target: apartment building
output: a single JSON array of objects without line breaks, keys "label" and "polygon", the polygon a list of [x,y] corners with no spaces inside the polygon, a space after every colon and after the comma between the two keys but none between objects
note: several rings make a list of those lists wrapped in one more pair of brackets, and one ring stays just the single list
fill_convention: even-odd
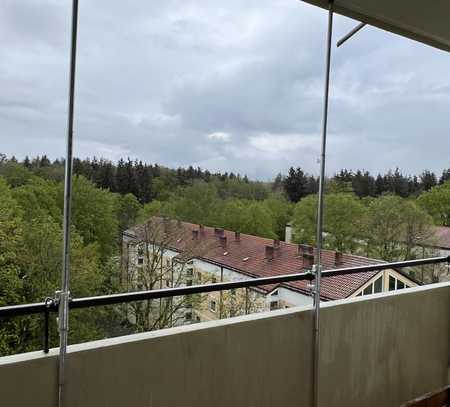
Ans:
[{"label": "apartment building", "polygon": [[[274,276],[311,270],[314,262],[315,249],[307,245],[289,243],[196,224],[154,217],[147,222],[126,231],[123,236],[123,279],[128,282],[128,290],[151,289],[228,281],[237,281],[250,278]],[[192,307],[180,307],[179,313],[183,314],[185,323],[217,319],[254,312],[312,304],[311,285],[308,281],[293,282],[236,290],[224,293],[209,293]],[[415,286],[419,284],[404,272],[399,270],[389,269],[384,271],[366,271],[350,274],[323,277],[321,285],[321,297],[324,302],[391,291]],[[322,253],[323,270],[327,270],[383,263],[383,261],[324,249]],[[139,275],[146,269],[154,275],[152,284],[146,285],[140,282]]]}]

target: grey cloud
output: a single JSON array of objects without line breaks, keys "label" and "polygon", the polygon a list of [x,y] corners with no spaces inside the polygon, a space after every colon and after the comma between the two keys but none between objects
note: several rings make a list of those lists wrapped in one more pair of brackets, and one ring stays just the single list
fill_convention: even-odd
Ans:
[{"label": "grey cloud", "polygon": [[[288,0],[232,0],[228,2],[189,0],[169,0],[162,3],[137,0],[123,2],[100,0],[80,3],[76,114],[76,152],[81,156],[104,156],[114,159],[127,156],[171,166],[198,165],[217,170],[240,172],[262,179],[270,178],[292,165],[300,165],[310,172],[317,172],[320,141],[326,13],[300,2]],[[398,166],[408,172],[417,172],[425,168],[437,170],[450,165],[447,156],[450,121],[450,60],[447,54],[368,27],[342,48],[333,50],[328,167],[330,173],[344,167],[381,171]],[[1,151],[19,156],[46,153],[53,157],[63,156],[66,121],[70,1],[40,0],[21,2],[6,0],[0,7],[0,35],[5,46],[0,49],[0,135]],[[355,22],[338,16],[335,27],[335,39],[345,33]],[[218,132],[228,133],[228,138],[207,137]]]}]

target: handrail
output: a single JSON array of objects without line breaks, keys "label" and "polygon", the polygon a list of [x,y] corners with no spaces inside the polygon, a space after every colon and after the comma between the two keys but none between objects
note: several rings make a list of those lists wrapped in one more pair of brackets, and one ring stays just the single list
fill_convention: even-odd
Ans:
[{"label": "handrail", "polygon": [[[297,281],[310,281],[314,280],[314,273],[310,271],[305,272],[267,277],[253,278],[244,280],[209,284],[160,289],[144,291],[120,293],[100,296],[86,297],[71,299],[69,305],[70,309],[76,309],[99,306],[111,305],[138,301],[196,294],[242,288],[255,287]],[[385,263],[381,263],[370,265],[336,269],[325,270],[321,273],[323,278],[373,271],[379,271],[389,269],[398,269],[423,265],[446,263],[450,263],[450,256],[444,256],[431,258]],[[57,311],[57,304],[54,302],[45,302],[25,304],[0,307],[0,318],[20,316]]]}]

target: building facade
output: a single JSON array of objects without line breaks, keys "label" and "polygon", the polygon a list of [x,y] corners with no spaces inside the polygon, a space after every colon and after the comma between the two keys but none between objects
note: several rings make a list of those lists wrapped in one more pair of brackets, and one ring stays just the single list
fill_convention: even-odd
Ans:
[{"label": "building facade", "polygon": [[[252,278],[274,276],[311,270],[314,262],[315,249],[307,245],[300,245],[209,227],[155,217],[125,232],[123,236],[123,279],[129,291],[194,285],[228,281],[237,281]],[[218,319],[255,312],[309,305],[313,302],[310,283],[306,281],[299,281],[273,285],[206,294],[182,305],[176,303],[171,311],[172,325]],[[321,296],[323,302],[402,289],[415,286],[417,282],[400,270],[384,270],[322,277]],[[383,261],[327,250],[322,252],[323,270],[378,264]],[[164,304],[156,304],[155,313],[164,309]]]}]

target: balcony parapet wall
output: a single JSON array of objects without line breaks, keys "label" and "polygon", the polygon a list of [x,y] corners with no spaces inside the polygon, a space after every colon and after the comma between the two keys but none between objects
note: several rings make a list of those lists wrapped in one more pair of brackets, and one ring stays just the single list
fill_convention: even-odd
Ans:
[{"label": "balcony parapet wall", "polygon": [[[310,406],[312,394],[313,312],[310,306],[257,314],[70,346],[67,361],[66,387],[67,407],[127,406],[140,407],[190,406],[201,407],[238,407]],[[450,282],[401,291],[323,304],[321,315],[320,404],[327,407],[394,406],[447,384],[449,359]],[[21,407],[48,407],[57,405],[57,349],[52,349],[48,355],[36,352],[0,358],[0,390],[2,405]]]}]

